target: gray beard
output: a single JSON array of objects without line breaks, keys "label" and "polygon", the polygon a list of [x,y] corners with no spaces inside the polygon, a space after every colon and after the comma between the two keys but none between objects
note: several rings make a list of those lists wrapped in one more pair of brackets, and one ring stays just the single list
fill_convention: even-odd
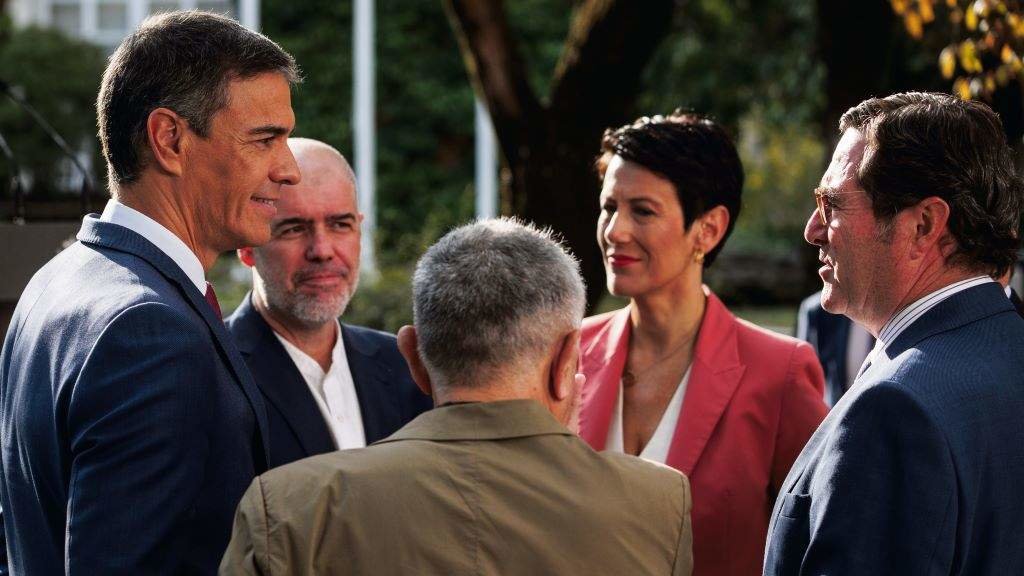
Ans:
[{"label": "gray beard", "polygon": [[310,298],[298,293],[288,291],[277,286],[269,284],[260,278],[259,282],[269,307],[278,311],[304,325],[314,327],[334,321],[343,314],[358,285],[358,271],[350,288],[328,298]]}]

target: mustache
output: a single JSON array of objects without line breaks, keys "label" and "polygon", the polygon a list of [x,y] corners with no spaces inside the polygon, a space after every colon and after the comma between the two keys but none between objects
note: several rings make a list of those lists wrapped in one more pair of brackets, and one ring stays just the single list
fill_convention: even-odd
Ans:
[{"label": "mustache", "polygon": [[317,266],[303,269],[296,272],[293,276],[294,282],[302,282],[315,277],[331,276],[343,278],[348,278],[351,274],[350,268],[344,266]]}]

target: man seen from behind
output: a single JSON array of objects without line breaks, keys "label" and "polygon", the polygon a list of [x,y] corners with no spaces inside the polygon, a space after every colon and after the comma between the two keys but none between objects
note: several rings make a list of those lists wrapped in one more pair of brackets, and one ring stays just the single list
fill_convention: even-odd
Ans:
[{"label": "man seen from behind", "polygon": [[366,448],[316,456],[268,472],[253,483],[239,507],[231,543],[221,565],[221,574],[373,574],[385,576],[407,574],[691,574],[690,490],[686,478],[672,469],[622,454],[596,454],[572,430],[582,376],[577,374],[578,344],[585,296],[576,261],[546,232],[508,220],[488,220],[457,228],[431,247],[418,263],[413,283],[415,327],[404,326],[397,337],[418,387],[431,394],[437,407],[419,416],[393,435]]}]

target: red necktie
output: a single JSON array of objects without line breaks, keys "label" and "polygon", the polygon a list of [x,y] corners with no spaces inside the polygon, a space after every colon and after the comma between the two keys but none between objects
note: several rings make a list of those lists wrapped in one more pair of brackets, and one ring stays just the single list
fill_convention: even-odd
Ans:
[{"label": "red necktie", "polygon": [[205,298],[219,319],[223,321],[221,310],[214,288],[210,282],[206,282],[206,287]]}]

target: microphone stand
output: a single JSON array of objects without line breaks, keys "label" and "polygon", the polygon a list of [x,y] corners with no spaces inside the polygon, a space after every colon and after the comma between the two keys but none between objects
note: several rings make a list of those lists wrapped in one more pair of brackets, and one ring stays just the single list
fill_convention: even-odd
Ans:
[{"label": "microphone stand", "polygon": [[25,209],[24,204],[24,200],[20,184],[20,168],[14,155],[2,133],[0,133],[0,152],[7,161],[11,172],[9,179],[9,189],[14,202],[14,212],[12,220],[19,224],[24,223]]}]

